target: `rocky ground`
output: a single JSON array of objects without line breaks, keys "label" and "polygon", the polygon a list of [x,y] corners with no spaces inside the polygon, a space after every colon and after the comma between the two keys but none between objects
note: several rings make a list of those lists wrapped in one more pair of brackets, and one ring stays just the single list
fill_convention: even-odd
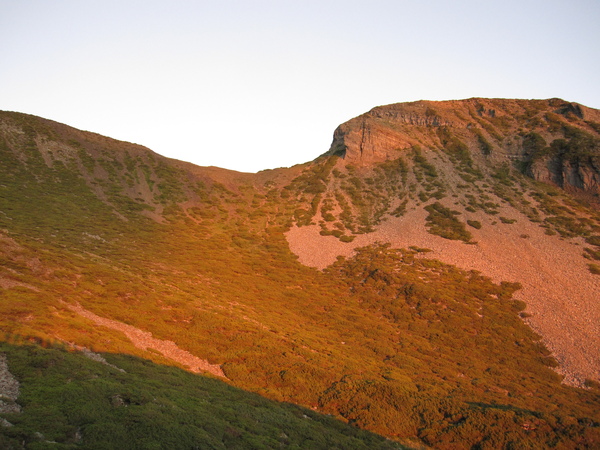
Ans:
[{"label": "rocky ground", "polygon": [[[0,413],[5,414],[18,413],[22,410],[16,402],[19,395],[19,383],[14,376],[10,373],[7,362],[6,356],[0,353]],[[10,423],[3,419],[1,420],[0,425],[5,426],[10,426]]]},{"label": "rocky ground", "polygon": [[163,340],[152,337],[152,334],[115,320],[109,319],[99,316],[77,304],[77,305],[68,304],[63,302],[63,305],[75,313],[92,321],[96,324],[103,326],[122,332],[135,346],[144,350],[152,349],[159,352],[166,358],[187,367],[193,373],[207,372],[222,378],[226,377],[220,366],[211,364],[207,361],[197,357],[186,351],[180,348],[172,341]]}]

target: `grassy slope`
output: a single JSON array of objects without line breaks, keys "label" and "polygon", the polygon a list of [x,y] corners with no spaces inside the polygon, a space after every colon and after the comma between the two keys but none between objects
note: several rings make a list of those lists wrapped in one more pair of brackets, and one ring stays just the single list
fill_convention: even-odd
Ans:
[{"label": "grassy slope", "polygon": [[9,357],[11,371],[22,383],[19,401],[23,408],[23,413],[4,415],[13,426],[0,430],[0,446],[5,449],[30,448],[130,448],[201,449],[300,448],[355,448],[369,449],[400,448],[397,444],[312,411],[289,404],[277,403],[230,386],[220,381],[192,374],[179,369],[156,365],[146,360],[123,355],[105,355],[111,366],[94,361],[80,354],[57,349],[29,345],[21,346],[2,344],[0,350]]},{"label": "grassy slope", "polygon": [[[382,189],[374,189],[368,202],[360,184],[377,185],[353,173],[333,174],[336,158],[320,160],[284,189],[268,180],[233,188],[179,170],[166,159],[114,141],[91,138],[33,118],[18,116],[3,119],[26,133],[8,133],[0,143],[0,200],[3,268],[1,275],[15,286],[2,291],[0,325],[5,332],[76,343],[99,351],[126,353],[168,363],[162,356],[137,349],[121,334],[97,327],[63,307],[59,301],[77,302],[98,314],[151,331],[156,338],[169,339],[196,355],[221,365],[232,384],[274,399],[297,403],[339,416],[358,426],[397,438],[415,438],[436,446],[473,445],[492,448],[512,442],[592,446],[598,443],[598,391],[562,387],[546,351],[517,315],[523,306],[509,299],[514,285],[495,285],[485,278],[418,257],[414,251],[400,252],[384,247],[366,248],[351,260],[340,262],[323,273],[301,266],[290,253],[282,233],[294,218],[308,221],[319,208],[327,185],[335,177],[355,187],[347,224],[368,227],[379,209],[364,210]],[[441,191],[434,183],[437,174],[416,153],[413,162],[384,166],[378,171],[390,191],[399,187],[409,168],[433,186],[431,192]],[[49,167],[40,155],[45,142],[58,142],[72,154]],[[161,224],[143,215],[158,211],[165,219]]]}]

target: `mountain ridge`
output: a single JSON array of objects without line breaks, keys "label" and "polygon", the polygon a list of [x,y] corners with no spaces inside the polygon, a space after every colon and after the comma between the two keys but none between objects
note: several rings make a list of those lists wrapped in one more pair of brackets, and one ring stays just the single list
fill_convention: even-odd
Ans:
[{"label": "mountain ridge", "polygon": [[[441,448],[512,445],[517,442],[593,446],[598,438],[598,388],[596,306],[578,294],[594,295],[599,280],[594,271],[600,256],[600,217],[593,207],[598,201],[594,172],[599,149],[596,112],[560,100],[516,101],[520,114],[502,116],[494,100],[470,99],[464,105],[477,127],[451,128],[437,102],[415,105],[429,118],[395,122],[383,112],[407,106],[378,107],[366,130],[363,116],[340,125],[329,151],[306,164],[249,174],[203,167],[162,157],[142,147],[113,140],[26,115],[0,112],[0,293],[0,328],[8,335],[22,335],[41,342],[67,342],[105,354],[124,353],[169,365],[184,366],[149,348],[140,348],[119,329],[99,326],[90,318],[101,317],[148,334],[221,368],[229,383],[274,399],[301,404],[412,446],[417,442]],[[588,182],[568,177],[533,180],[534,168],[540,173],[589,173]],[[66,419],[73,434],[81,424]],[[77,305],[90,313],[87,318],[76,313]],[[562,328],[548,328],[556,319]],[[540,284],[538,274],[550,277]]]}]

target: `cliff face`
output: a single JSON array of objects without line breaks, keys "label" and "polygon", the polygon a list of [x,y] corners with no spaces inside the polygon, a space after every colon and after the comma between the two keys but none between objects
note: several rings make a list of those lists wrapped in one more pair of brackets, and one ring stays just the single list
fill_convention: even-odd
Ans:
[{"label": "cliff face", "polygon": [[437,102],[425,101],[380,106],[339,126],[336,130],[329,154],[340,154],[348,164],[362,167],[397,158],[404,150],[416,146],[432,149],[441,149],[453,144],[466,146],[476,161],[485,165],[509,163],[536,180],[556,185],[567,190],[594,195],[599,194],[600,170],[600,111],[558,99],[536,100],[475,99]]},{"label": "cliff face", "polygon": [[590,158],[586,161],[582,162],[576,161],[569,161],[559,157],[547,158],[534,162],[531,167],[526,173],[538,181],[559,186],[566,190],[570,190],[581,191],[592,194],[600,192],[600,168],[598,158]]},{"label": "cliff face", "polygon": [[452,117],[451,111],[445,116],[440,116],[433,107],[442,105],[449,102],[438,102],[420,101],[420,102],[396,104],[378,107],[339,126],[334,133],[334,137],[330,152],[334,153],[343,154],[345,159],[352,164],[364,166],[383,161],[397,158],[401,150],[417,145],[424,140],[429,144],[435,143],[431,139],[431,132],[439,127],[460,127],[464,125],[456,116]]}]

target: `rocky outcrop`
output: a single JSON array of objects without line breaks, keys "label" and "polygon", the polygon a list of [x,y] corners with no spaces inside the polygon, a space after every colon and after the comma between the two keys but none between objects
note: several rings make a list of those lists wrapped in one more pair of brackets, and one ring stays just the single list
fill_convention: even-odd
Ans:
[{"label": "rocky outcrop", "polygon": [[[21,407],[16,402],[20,392],[19,387],[19,383],[15,377],[9,372],[6,356],[0,353],[0,413],[5,414],[21,413]],[[5,421],[0,422],[3,426],[11,426],[9,422]]]},{"label": "rocky outcrop", "polygon": [[465,127],[466,123],[455,117],[451,118],[439,115],[432,106],[440,102],[420,102],[397,104],[378,107],[341,125],[335,130],[333,142],[328,153],[342,155],[349,163],[361,166],[398,158],[402,151],[425,141],[433,144],[431,129],[439,127]]},{"label": "rocky outcrop", "polygon": [[348,162],[360,165],[368,165],[373,163],[398,158],[399,152],[412,146],[414,142],[404,134],[393,129],[380,124],[369,118],[360,118],[360,124],[351,123],[347,123],[337,128],[334,133],[334,141],[332,145],[332,153],[342,154]]},{"label": "rocky outcrop", "polygon": [[578,190],[590,193],[600,193],[600,167],[591,159],[584,162],[576,162],[566,161],[562,158],[555,157],[534,161],[527,173],[533,178],[544,183],[553,184],[567,190]]},{"label": "rocky outcrop", "polygon": [[[596,197],[600,196],[600,111],[558,99],[537,100],[481,99],[475,98],[461,101],[423,101],[380,106],[339,126],[335,131],[333,141],[328,154],[341,156],[347,164],[364,167],[388,160],[396,159],[409,148],[417,146],[434,149],[447,149],[449,142],[466,146],[470,152],[473,160],[483,166],[497,166],[506,162],[537,180],[556,185],[567,190],[589,194]],[[531,148],[531,142],[539,144],[539,148]]]}]

